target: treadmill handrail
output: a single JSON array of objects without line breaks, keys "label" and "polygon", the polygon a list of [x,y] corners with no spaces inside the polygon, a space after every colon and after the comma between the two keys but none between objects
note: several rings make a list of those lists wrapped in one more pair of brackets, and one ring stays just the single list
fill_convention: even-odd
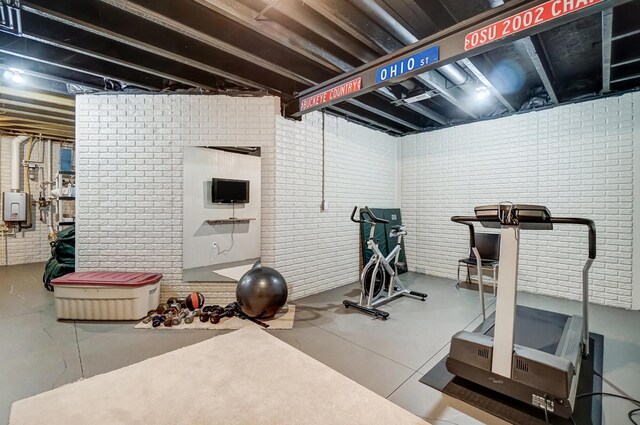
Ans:
[{"label": "treadmill handrail", "polygon": [[[588,258],[592,260],[596,258],[596,230],[594,221],[590,219],[571,217],[551,217],[550,222],[554,224],[573,224],[584,225],[588,227],[589,234],[588,247],[589,253]],[[481,220],[474,216],[451,216],[451,221],[466,225],[470,227],[471,235],[471,247],[475,246],[475,241],[473,235],[473,222],[488,221],[493,221],[485,218]]]},{"label": "treadmill handrail", "polygon": [[475,248],[475,235],[474,226],[472,222],[477,222],[481,221],[476,217],[472,216],[451,216],[451,221],[466,225],[469,227],[470,237],[470,249]]},{"label": "treadmill handrail", "polygon": [[582,337],[583,347],[582,354],[587,357],[590,355],[589,338],[589,271],[593,262],[596,257],[596,233],[595,224],[593,220],[581,218],[569,217],[552,217],[550,222],[558,224],[575,224],[587,226],[589,231],[589,256],[583,268],[582,277],[582,287],[583,293],[582,297],[583,311],[583,333]]},{"label": "treadmill handrail", "polygon": [[551,223],[558,224],[573,224],[584,225],[588,227],[589,233],[589,259],[595,260],[596,256],[596,230],[594,221],[590,219],[571,217],[551,217],[550,219]]}]

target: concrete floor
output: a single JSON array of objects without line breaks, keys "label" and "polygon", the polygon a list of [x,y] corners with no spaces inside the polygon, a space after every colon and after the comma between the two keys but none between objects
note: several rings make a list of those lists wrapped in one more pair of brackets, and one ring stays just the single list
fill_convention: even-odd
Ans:
[{"label": "concrete floor", "polygon": [[[494,417],[440,393],[418,382],[419,378],[447,353],[450,336],[460,329],[472,329],[480,323],[477,293],[469,290],[455,290],[453,281],[424,275],[408,273],[402,278],[412,288],[430,293],[425,303],[404,297],[384,307],[391,315],[389,321],[383,322],[341,306],[343,298],[357,298],[357,286],[350,285],[298,300],[297,320],[293,330],[271,331],[277,337],[433,424],[505,424]],[[0,424],[7,421],[12,402],[77,380],[113,370],[215,336],[223,331],[184,331],[167,333],[133,329],[132,323],[60,322],[56,320],[53,295],[42,288],[41,277],[44,264],[0,267],[0,339],[2,343],[0,402]],[[606,380],[605,391],[621,392],[636,398],[640,398],[640,313],[593,305],[592,311],[592,330],[605,335],[604,375]],[[556,311],[580,313],[580,303],[520,293],[518,303]],[[604,398],[604,424],[626,424],[631,404],[620,400]],[[491,311],[493,307],[492,298],[488,296]]]}]

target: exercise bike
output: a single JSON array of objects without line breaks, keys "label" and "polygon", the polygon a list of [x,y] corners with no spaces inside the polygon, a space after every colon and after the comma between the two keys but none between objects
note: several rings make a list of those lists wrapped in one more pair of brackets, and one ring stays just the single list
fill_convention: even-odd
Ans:
[{"label": "exercise bike", "polygon": [[[388,220],[377,218],[366,205],[360,212],[360,219],[355,218],[358,207],[357,206],[352,210],[351,221],[358,223],[368,223],[370,227],[370,232],[366,247],[374,253],[363,269],[360,279],[361,291],[359,303],[348,300],[342,301],[346,308],[353,307],[363,312],[385,320],[389,317],[389,313],[378,309],[376,307],[397,297],[411,295],[425,301],[427,294],[410,290],[406,288],[398,277],[397,267],[403,238],[407,233],[405,227],[400,225],[391,227],[390,237],[397,238],[397,243],[393,250],[385,257],[380,250],[374,238],[376,224],[389,224]],[[391,264],[393,260],[393,268]]]}]

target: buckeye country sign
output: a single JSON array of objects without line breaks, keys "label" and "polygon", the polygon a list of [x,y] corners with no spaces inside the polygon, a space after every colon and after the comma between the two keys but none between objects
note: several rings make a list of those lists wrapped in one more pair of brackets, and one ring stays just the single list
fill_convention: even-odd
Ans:
[{"label": "buckeye country sign", "polygon": [[300,111],[315,107],[335,99],[342,97],[360,90],[362,87],[362,78],[359,77],[312,96],[305,98],[300,101]]},{"label": "buckeye country sign", "polygon": [[439,60],[439,46],[433,46],[411,56],[390,64],[381,67],[376,70],[376,83],[380,83],[387,80],[404,74],[411,71],[431,64]]},{"label": "buckeye country sign", "polygon": [[472,32],[466,35],[464,47],[466,51],[502,38],[510,34],[516,33],[573,12],[603,1],[604,0],[552,0],[535,7],[534,7]]}]

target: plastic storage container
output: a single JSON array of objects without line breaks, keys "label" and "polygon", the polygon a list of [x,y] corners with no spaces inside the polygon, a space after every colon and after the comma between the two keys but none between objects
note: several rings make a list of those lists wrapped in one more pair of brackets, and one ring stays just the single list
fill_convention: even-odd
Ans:
[{"label": "plastic storage container", "polygon": [[65,275],[52,281],[54,289],[57,319],[87,320],[137,320],[143,318],[149,310],[155,309],[159,303],[161,274],[130,272],[77,272]]}]

